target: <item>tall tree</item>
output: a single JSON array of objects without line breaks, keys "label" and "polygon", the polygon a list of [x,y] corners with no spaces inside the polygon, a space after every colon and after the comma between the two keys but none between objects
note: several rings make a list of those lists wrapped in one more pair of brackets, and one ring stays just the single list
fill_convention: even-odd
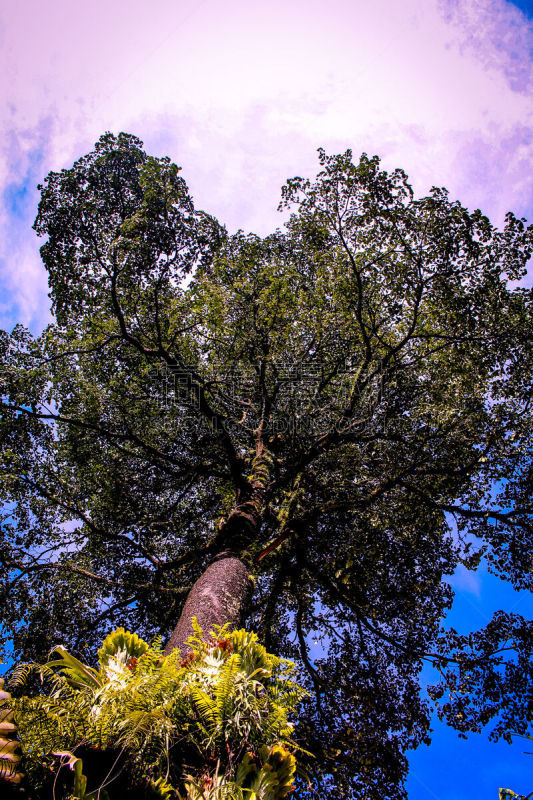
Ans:
[{"label": "tall tree", "polygon": [[315,756],[310,762],[313,790],[300,787],[298,796],[404,798],[405,751],[428,739],[430,704],[420,693],[419,676],[425,658],[438,666],[443,681],[430,692],[449,722],[464,734],[492,720],[494,736],[526,728],[530,711],[532,626],[520,616],[499,612],[484,630],[467,637],[439,628],[454,595],[446,579],[460,563],[474,569],[483,555],[492,571],[521,588],[532,588],[531,432],[532,293],[516,286],[531,254],[533,233],[510,213],[501,232],[478,211],[471,213],[439,188],[416,200],[403,171],[381,171],[378,158],[320,155],[321,170],[314,182],[296,177],[285,185],[282,205],[294,210],[285,230],[266,237],[228,233],[215,219],[195,209],[179,170],[169,159],[148,157],[134,136],[105,134],[90,154],[45,180],[35,229],[48,237],[41,251],[49,276],[55,322],[36,339],[21,327],[2,335],[2,485],[5,514],[0,554],[3,627],[17,657],[40,657],[59,640],[81,656],[113,626],[119,623],[145,636],[170,634],[168,647],[183,647],[194,615],[207,631],[212,623],[245,621],[274,652],[296,659],[311,694],[296,731]]}]

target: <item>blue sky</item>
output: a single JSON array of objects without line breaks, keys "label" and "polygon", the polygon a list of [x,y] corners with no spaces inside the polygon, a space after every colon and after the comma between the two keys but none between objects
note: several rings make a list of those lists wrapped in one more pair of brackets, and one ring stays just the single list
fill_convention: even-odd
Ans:
[{"label": "blue sky", "polygon": [[514,0],[514,4],[529,18],[533,18],[533,2],[530,0]]},{"label": "blue sky", "polygon": [[[490,743],[486,734],[472,735],[466,740],[459,739],[456,733],[435,718],[431,747],[420,747],[410,758],[409,800],[466,800],[498,798],[498,789],[502,786],[524,794],[533,791],[533,756],[524,755],[524,751],[533,751],[533,743],[517,738],[511,746],[504,742]],[[509,612],[520,614],[527,618],[533,618],[533,598],[529,592],[516,592],[509,584],[490,574],[483,563],[475,574],[461,567],[451,581],[456,593],[453,606],[445,622],[462,632],[479,629],[487,624],[495,611],[502,608]],[[429,668],[423,675],[430,684],[435,676]]]},{"label": "blue sky", "polygon": [[[89,0],[81,5],[66,0],[26,0],[24,4],[5,3],[0,13],[0,74],[3,80],[0,147],[0,328],[22,321],[37,333],[49,318],[46,277],[38,256],[39,243],[31,229],[38,199],[37,184],[50,171],[67,167],[106,130],[125,130],[142,137],[150,153],[170,156],[181,166],[197,203],[230,226],[265,234],[283,222],[276,211],[280,187],[287,177],[317,171],[316,149],[377,153],[387,168],[404,167],[419,195],[440,184],[471,208],[479,207],[500,225],[508,208],[533,221],[533,3],[526,0],[378,0],[270,0],[156,0],[149,5],[139,0]],[[433,745],[413,755],[409,788],[411,800],[496,798],[499,784],[526,792],[533,791],[533,757],[521,755],[527,744],[493,745],[481,736],[463,742],[436,722]],[[532,614],[531,601],[515,595],[482,570],[475,575],[460,573],[453,578],[458,597],[451,615],[457,628],[480,627],[497,607]]]}]

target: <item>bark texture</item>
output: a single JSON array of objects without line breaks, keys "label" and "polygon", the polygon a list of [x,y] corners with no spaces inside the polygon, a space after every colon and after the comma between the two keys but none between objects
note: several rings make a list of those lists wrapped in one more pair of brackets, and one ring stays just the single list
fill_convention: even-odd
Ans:
[{"label": "bark texture", "polygon": [[178,648],[184,656],[188,652],[187,639],[193,634],[192,617],[196,618],[206,637],[215,624],[222,625],[229,622],[232,627],[238,627],[241,623],[243,612],[251,593],[251,582],[247,567],[239,558],[230,553],[222,553],[211,563],[193,586],[189,593],[179,620],[165,648],[165,655]]}]

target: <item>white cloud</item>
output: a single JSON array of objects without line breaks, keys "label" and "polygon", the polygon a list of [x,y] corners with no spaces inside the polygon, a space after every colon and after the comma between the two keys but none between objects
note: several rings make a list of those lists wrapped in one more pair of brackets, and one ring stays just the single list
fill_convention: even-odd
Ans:
[{"label": "white cloud", "polygon": [[462,592],[474,595],[475,597],[480,598],[482,581],[479,572],[468,570],[464,565],[459,564],[454,574],[449,579],[449,583],[456,592]]},{"label": "white cloud", "polygon": [[[356,156],[362,151],[381,154],[386,167],[403,166],[419,193],[434,184],[447,185],[453,196],[490,214],[500,224],[507,207],[532,217],[532,193],[528,178],[532,170],[532,25],[518,9],[503,0],[407,0],[403,1],[295,0],[291,3],[232,0],[225,2],[160,0],[149,7],[138,0],[76,4],[62,0],[47,5],[31,0],[21,6],[5,5],[0,30],[4,104],[0,184],[33,185],[50,170],[65,167],[89,148],[104,130],[128,130],[142,137],[150,151],[169,155],[181,165],[198,204],[232,226],[266,232],[281,223],[276,211],[280,186],[289,175],[315,172],[317,146],[336,152],[351,146]],[[30,227],[36,209],[29,204],[15,217],[4,194],[4,250],[0,252],[5,296],[13,300],[21,317],[37,326],[45,317],[48,303]]]}]

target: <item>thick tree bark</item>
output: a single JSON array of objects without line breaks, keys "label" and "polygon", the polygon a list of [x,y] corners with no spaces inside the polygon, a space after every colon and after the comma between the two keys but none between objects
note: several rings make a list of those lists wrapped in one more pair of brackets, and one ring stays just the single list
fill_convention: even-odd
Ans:
[{"label": "thick tree bark", "polygon": [[251,595],[252,584],[248,569],[236,553],[243,553],[256,538],[261,526],[265,489],[269,481],[272,459],[262,442],[259,429],[256,454],[252,464],[252,477],[247,491],[238,493],[238,502],[220,527],[214,543],[217,554],[190,590],[179,620],[165,648],[165,655],[178,648],[183,655],[188,651],[187,638],[193,634],[192,620],[195,616],[204,636],[208,637],[214,626],[228,623],[235,628],[241,624],[244,611]]},{"label": "thick tree bark", "polygon": [[218,555],[195,583],[189,593],[179,620],[165,648],[165,655],[178,648],[184,656],[188,652],[187,639],[193,634],[192,620],[195,616],[206,638],[215,625],[223,625],[229,622],[232,627],[237,627],[241,624],[243,613],[251,593],[251,582],[247,567],[238,557],[228,551]]}]

